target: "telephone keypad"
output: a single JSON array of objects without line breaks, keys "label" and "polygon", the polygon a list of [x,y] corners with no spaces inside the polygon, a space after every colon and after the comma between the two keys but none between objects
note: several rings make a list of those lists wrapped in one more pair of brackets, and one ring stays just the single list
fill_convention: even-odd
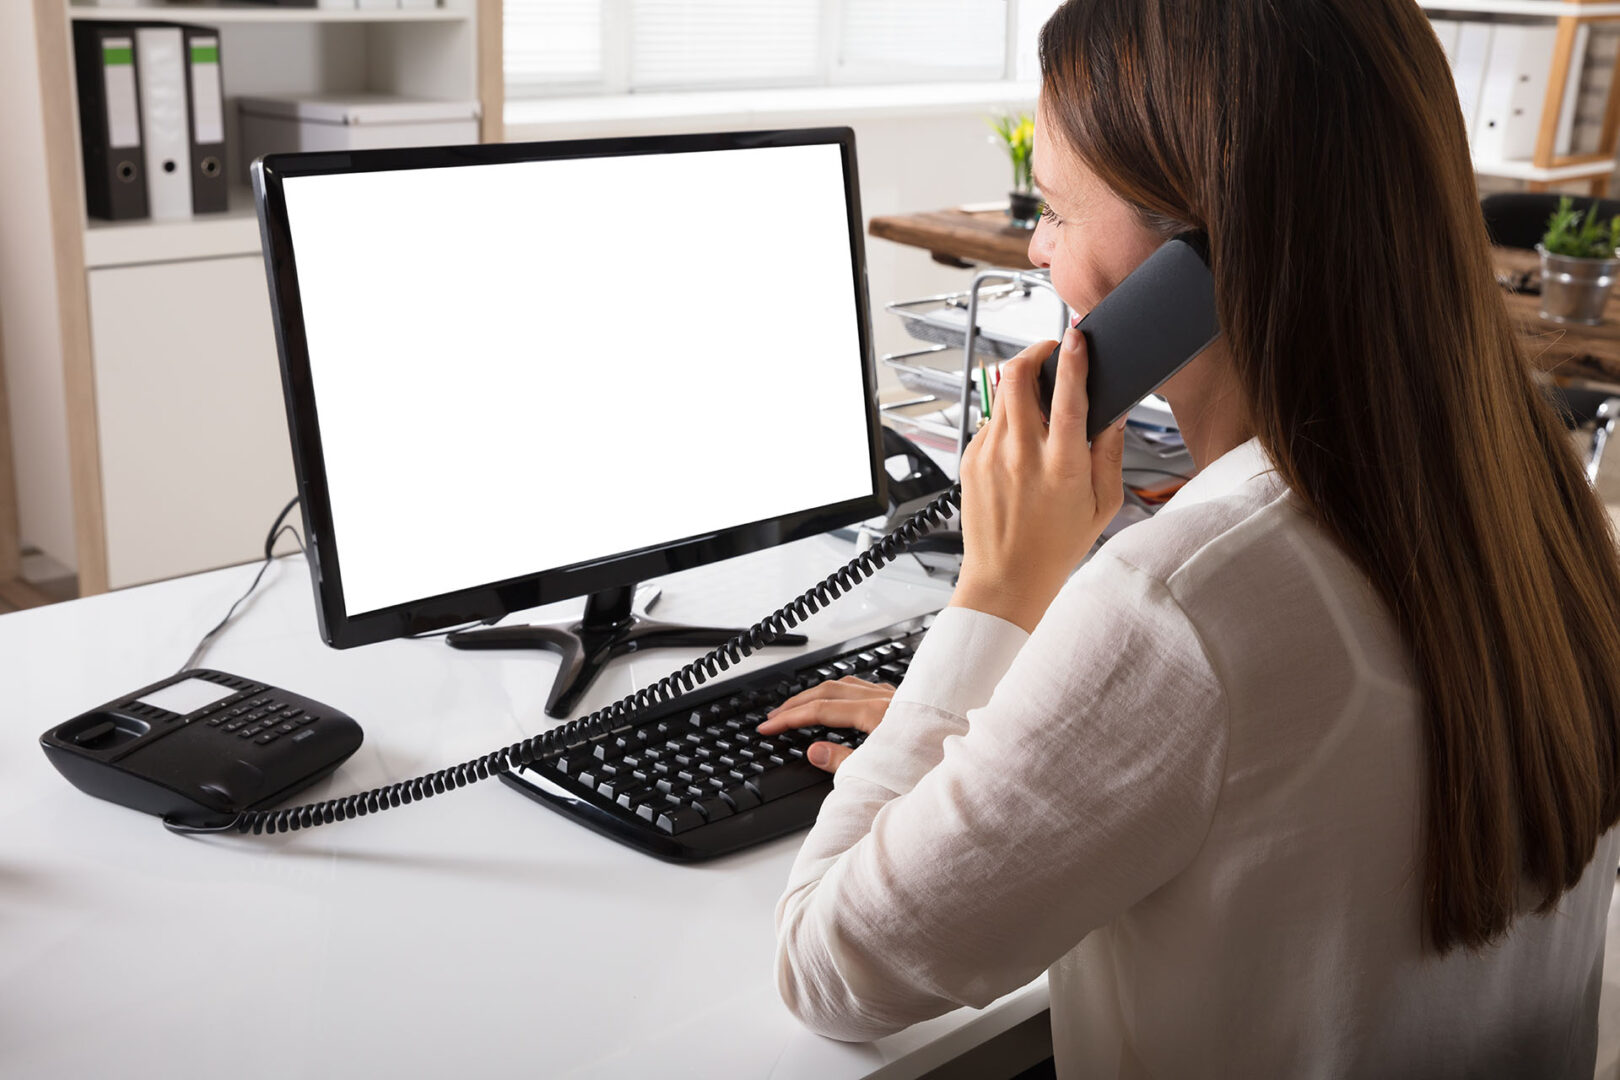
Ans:
[{"label": "telephone keypad", "polygon": [[256,745],[268,745],[315,722],[318,717],[297,706],[275,699],[273,695],[262,695],[248,699],[241,697],[228,699],[197,714],[194,718],[223,733],[244,740],[250,740]]}]

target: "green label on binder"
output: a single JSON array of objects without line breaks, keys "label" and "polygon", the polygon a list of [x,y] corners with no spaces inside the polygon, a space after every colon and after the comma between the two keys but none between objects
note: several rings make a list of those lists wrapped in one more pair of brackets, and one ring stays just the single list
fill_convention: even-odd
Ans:
[{"label": "green label on binder", "polygon": [[201,45],[194,45],[190,52],[191,63],[218,63],[219,57],[218,45],[207,46]]},{"label": "green label on binder", "polygon": [[124,65],[132,65],[134,61],[133,48],[129,46],[108,46],[103,47],[103,62],[105,66]]}]

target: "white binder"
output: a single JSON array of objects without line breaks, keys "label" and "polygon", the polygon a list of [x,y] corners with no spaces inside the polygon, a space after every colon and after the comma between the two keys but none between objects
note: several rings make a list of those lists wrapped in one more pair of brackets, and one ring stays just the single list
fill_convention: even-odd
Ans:
[{"label": "white binder", "polygon": [[1461,23],[1455,20],[1440,18],[1431,18],[1432,27],[1439,41],[1448,63],[1454,71],[1456,64],[1456,52]]},{"label": "white binder", "polygon": [[182,29],[175,27],[140,27],[134,30],[140,103],[143,125],[149,216],[155,219],[191,217],[193,211],[188,113],[187,67]]},{"label": "white binder", "polygon": [[1464,128],[1472,134],[1478,114],[1479,98],[1491,47],[1492,24],[1479,22],[1464,22],[1459,25],[1453,71]]},{"label": "white binder", "polygon": [[1474,159],[1485,162],[1528,160],[1534,156],[1550,72],[1557,30],[1551,26],[1516,25],[1503,23],[1495,26],[1471,142]]}]

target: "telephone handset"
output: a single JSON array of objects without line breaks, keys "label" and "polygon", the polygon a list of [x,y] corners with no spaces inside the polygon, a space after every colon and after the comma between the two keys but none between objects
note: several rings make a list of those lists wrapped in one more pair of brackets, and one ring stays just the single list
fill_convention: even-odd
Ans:
[{"label": "telephone handset", "polygon": [[[913,547],[924,534],[945,521],[960,504],[960,485],[952,485],[851,561],[744,632],[659,681],[592,714],[450,768],[353,795],[279,810],[249,810],[210,823],[165,816],[165,826],[179,833],[239,831],[258,833],[291,831],[376,812],[443,793],[535,762],[559,757],[572,748],[630,730],[637,713],[691,691],[789,630]],[[1090,411],[1087,437],[1094,437],[1206,347],[1219,333],[1205,239],[1199,234],[1184,234],[1167,242],[1096,306],[1080,325],[1088,340]],[[1056,349],[1043,364],[1040,389],[1042,410],[1049,412],[1057,361]]]},{"label": "telephone handset", "polygon": [[[1210,345],[1220,333],[1206,237],[1199,233],[1184,233],[1167,241],[1093,308],[1077,326],[1087,341],[1087,438],[1093,439]],[[1043,363],[1038,380],[1042,413],[1049,416],[1060,350],[1055,347]]]}]

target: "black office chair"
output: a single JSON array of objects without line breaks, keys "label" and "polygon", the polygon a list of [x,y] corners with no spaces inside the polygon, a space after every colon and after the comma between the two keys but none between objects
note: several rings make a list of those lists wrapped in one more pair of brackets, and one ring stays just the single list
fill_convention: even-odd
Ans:
[{"label": "black office chair", "polygon": [[[1481,208],[1492,243],[1501,246],[1533,251],[1546,230],[1548,221],[1564,196],[1542,193],[1501,193],[1488,196],[1481,200]],[[1587,214],[1596,204],[1598,217],[1606,219],[1620,213],[1620,200],[1599,199],[1570,196],[1574,209]]]},{"label": "black office chair", "polygon": [[[1488,196],[1481,201],[1481,209],[1491,241],[1498,246],[1533,250],[1545,232],[1548,220],[1556,209],[1562,196],[1542,193],[1501,193]],[[1607,442],[1620,421],[1620,398],[1606,391],[1567,387],[1546,382],[1544,390],[1573,432],[1592,425],[1592,437],[1586,455],[1586,472],[1589,482],[1594,484]],[[1573,207],[1586,213],[1596,212],[1601,219],[1620,214],[1620,200],[1601,200],[1588,197],[1572,197]]]}]

